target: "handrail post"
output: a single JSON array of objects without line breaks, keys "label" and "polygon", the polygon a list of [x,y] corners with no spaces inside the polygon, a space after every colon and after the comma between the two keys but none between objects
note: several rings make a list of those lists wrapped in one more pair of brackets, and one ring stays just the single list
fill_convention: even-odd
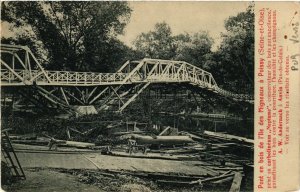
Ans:
[{"label": "handrail post", "polygon": [[67,72],[67,85],[69,81],[69,72]]},{"label": "handrail post", "polygon": [[78,72],[75,72],[75,81],[77,85],[78,79]]}]

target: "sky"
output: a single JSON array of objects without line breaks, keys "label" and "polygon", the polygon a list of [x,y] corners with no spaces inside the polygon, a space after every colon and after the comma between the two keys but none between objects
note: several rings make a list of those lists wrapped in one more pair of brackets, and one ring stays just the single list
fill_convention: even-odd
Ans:
[{"label": "sky", "polygon": [[249,4],[249,2],[130,2],[129,4],[132,9],[131,18],[124,31],[124,35],[120,35],[119,39],[132,48],[132,43],[139,34],[153,30],[156,23],[165,21],[171,28],[174,36],[184,32],[193,33],[203,30],[208,32],[215,42],[214,49],[220,44],[221,40],[220,34],[225,31],[224,22],[228,17],[237,15],[240,12],[245,11]]},{"label": "sky", "polygon": [[[177,35],[181,33],[194,33],[203,30],[208,32],[215,42],[212,49],[215,50],[221,41],[221,32],[225,32],[224,22],[228,17],[237,15],[240,12],[245,11],[249,4],[250,3],[241,1],[239,2],[210,2],[206,1],[198,2],[168,2],[146,1],[142,2],[132,1],[128,3],[132,10],[131,16],[129,22],[125,28],[123,35],[119,35],[118,38],[123,42],[130,47],[133,47],[133,42],[139,34],[153,30],[156,23],[161,22],[166,22],[171,28],[173,35]],[[13,33],[9,31],[9,24],[3,22],[1,31],[3,36],[11,36]]]}]

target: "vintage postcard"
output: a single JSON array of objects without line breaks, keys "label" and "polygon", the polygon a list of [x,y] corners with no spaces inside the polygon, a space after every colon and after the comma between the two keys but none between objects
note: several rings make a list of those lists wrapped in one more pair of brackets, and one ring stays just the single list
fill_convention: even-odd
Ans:
[{"label": "vintage postcard", "polygon": [[300,178],[299,156],[300,135],[300,96],[300,38],[299,34],[300,6],[298,2],[280,2],[182,1],[1,1],[1,74],[1,190],[6,191],[55,191],[59,192],[72,191],[165,192],[228,191],[232,192],[243,191],[298,191]]},{"label": "vintage postcard", "polygon": [[255,115],[255,168],[254,189],[265,191],[295,191],[299,190],[300,173],[299,164],[299,132],[299,127],[300,119],[298,114],[300,107],[299,103],[300,83],[299,60],[300,62],[299,25],[300,20],[299,11],[299,2],[285,2],[267,3],[257,2],[255,8],[255,48],[255,107],[254,111]]}]

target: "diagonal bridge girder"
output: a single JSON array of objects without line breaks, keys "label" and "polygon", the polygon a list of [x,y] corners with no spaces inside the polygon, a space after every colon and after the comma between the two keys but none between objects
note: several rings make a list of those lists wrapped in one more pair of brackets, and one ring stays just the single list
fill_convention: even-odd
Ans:
[{"label": "diagonal bridge girder", "polygon": [[[178,61],[155,59],[150,59],[146,58],[139,61],[128,61],[122,65],[116,73],[77,72],[69,71],[53,71],[45,70],[28,47],[22,46],[1,44],[1,87],[36,86],[50,89],[54,87],[59,87],[60,96],[61,100],[58,102],[64,105],[69,105],[75,100],[81,105],[85,105],[92,104],[97,101],[104,98],[103,105],[107,103],[114,103],[111,99],[115,100],[115,95],[122,104],[119,109],[121,111],[133,101],[148,85],[156,83],[187,83],[196,87],[207,90],[231,99],[238,101],[254,102],[252,96],[243,94],[236,94],[225,90],[219,87],[213,77],[212,74],[202,69],[183,61]],[[128,84],[130,88],[134,87],[140,89],[134,98],[123,101],[124,96],[126,96],[130,90],[126,90]],[[45,97],[49,97],[49,94],[39,90]],[[59,100],[52,95],[50,98],[55,98],[56,103]],[[118,93],[119,89],[124,93]]]}]

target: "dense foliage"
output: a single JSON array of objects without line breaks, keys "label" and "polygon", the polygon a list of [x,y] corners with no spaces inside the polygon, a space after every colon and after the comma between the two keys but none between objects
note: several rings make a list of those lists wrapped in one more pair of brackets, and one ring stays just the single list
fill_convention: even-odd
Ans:
[{"label": "dense foliage", "polygon": [[126,2],[68,2],[64,1],[52,2],[33,2],[6,2],[2,3],[2,20],[13,24],[13,28],[21,28],[24,32],[17,38],[26,38],[40,44],[40,48],[47,51],[44,56],[47,63],[47,68],[53,69],[78,70],[108,71],[117,65],[129,49],[116,39],[117,35],[122,33],[125,26],[130,16],[131,10]]},{"label": "dense foliage", "polygon": [[215,74],[214,76],[218,82],[224,82],[223,86],[227,89],[232,90],[239,93],[244,93],[253,94],[254,92],[254,26],[254,14],[253,7],[249,6],[246,12],[242,12],[235,16],[231,17],[225,21],[225,27],[227,32],[223,34],[223,40],[218,50],[213,56],[209,62],[210,70]]},{"label": "dense foliage", "polygon": [[134,43],[134,48],[130,48],[117,39],[117,35],[121,34],[130,18],[131,10],[127,2],[75,2],[57,1],[55,2],[2,2],[1,16],[3,21],[10,23],[19,34],[13,38],[1,38],[1,42],[28,45],[40,59],[46,68],[60,70],[93,71],[112,72],[128,59],[140,59],[145,57],[162,59],[181,60],[191,63],[212,73],[218,84],[226,89],[239,93],[253,94],[254,62],[254,18],[253,7],[249,6],[247,10],[229,18],[224,23],[226,32],[222,34],[222,42],[215,52],[211,50],[214,42],[207,31],[199,31],[193,34],[186,33],[173,36],[170,26],[166,22],[156,24],[154,30],[139,34]]},{"label": "dense foliage", "polygon": [[185,33],[173,36],[170,26],[165,23],[160,23],[156,24],[154,30],[147,33],[143,33],[138,36],[135,42],[136,49],[142,53],[145,57],[176,60],[182,60],[202,68],[212,73],[218,84],[226,89],[239,93],[253,94],[254,88],[253,82],[254,76],[254,16],[253,7],[249,6],[247,10],[229,18],[224,23],[226,32],[222,34],[222,42],[216,51],[212,51],[213,40],[206,31],[202,31],[192,34]]},{"label": "dense foliage", "polygon": [[154,30],[147,33],[143,33],[139,35],[134,43],[135,47],[139,51],[146,57],[152,58],[163,59],[182,60],[193,64],[200,67],[203,67],[205,59],[209,53],[211,55],[211,48],[213,44],[213,40],[206,31],[200,31],[197,33],[191,35],[187,33],[174,36],[172,34],[171,28],[167,23],[163,22],[164,23],[157,23]]}]

